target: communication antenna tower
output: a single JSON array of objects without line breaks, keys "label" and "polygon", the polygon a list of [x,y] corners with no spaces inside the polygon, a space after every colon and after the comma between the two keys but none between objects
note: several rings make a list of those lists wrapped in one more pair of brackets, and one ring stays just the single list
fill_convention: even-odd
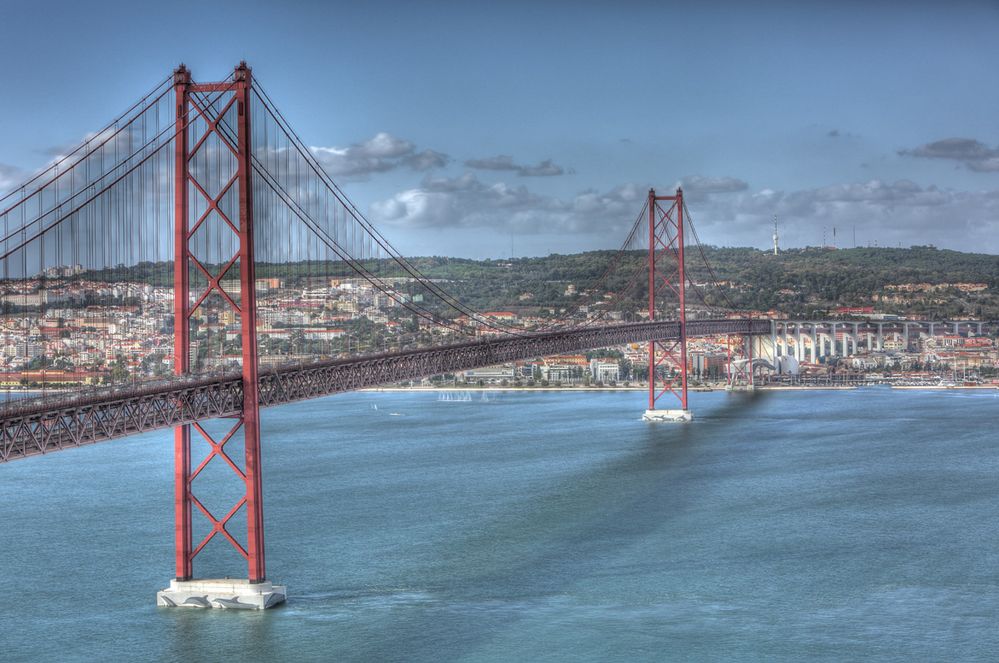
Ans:
[{"label": "communication antenna tower", "polygon": [[779,251],[779,246],[778,239],[779,241],[778,230],[778,218],[776,213],[773,218],[774,227],[773,232],[773,251],[775,256],[777,256]]}]

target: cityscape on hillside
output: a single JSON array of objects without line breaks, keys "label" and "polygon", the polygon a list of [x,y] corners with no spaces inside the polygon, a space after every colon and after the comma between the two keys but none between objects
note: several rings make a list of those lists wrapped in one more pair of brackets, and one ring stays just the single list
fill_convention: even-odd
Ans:
[{"label": "cityscape on hillside", "polygon": [[[473,330],[477,336],[488,336],[496,325],[523,331],[543,329],[556,317],[571,312],[581,320],[637,321],[649,318],[641,298],[617,299],[606,289],[590,289],[593,256],[551,256],[548,271],[576,261],[575,279],[550,279],[543,258],[523,259],[529,270],[505,261],[460,261],[460,268],[440,260],[427,266],[436,279],[491,308],[480,315],[453,318],[458,327],[441,326],[413,314],[404,304],[425,301],[410,277],[383,277],[393,290],[381,290],[365,279],[294,275],[257,278],[258,342],[262,370],[280,364],[401,351],[425,342],[450,343],[468,339],[458,329]],[[850,288],[847,296],[815,286],[816,274],[773,292],[791,305],[732,313],[795,323],[775,325],[776,354],[793,356],[794,366],[773,361],[774,347],[756,349],[772,361],[756,365],[757,384],[830,385],[876,380],[916,384],[975,385],[993,383],[999,371],[994,325],[917,325],[910,331],[905,321],[984,320],[974,314],[990,307],[995,293],[993,273],[982,281],[963,281],[969,269],[954,269],[952,274],[919,270],[923,247],[912,249],[905,281],[878,284],[871,293]],[[174,366],[174,289],[159,276],[168,266],[112,281],[77,265],[52,267],[34,278],[4,281],[0,287],[0,387],[13,391],[115,384],[168,377]],[[542,357],[426,378],[416,385],[531,387],[568,386],[637,387],[648,379],[648,349],[636,343],[576,354]],[[215,290],[198,303],[191,317],[191,362],[195,372],[225,371],[240,366],[240,324],[237,316]],[[741,340],[723,337],[690,339],[688,347],[688,368],[693,386],[719,385],[729,377],[732,354],[745,354]],[[718,263],[725,280],[696,284],[707,292],[750,304],[762,286],[758,272],[739,270],[731,263]],[[717,310],[698,302],[687,306],[690,318],[717,316]],[[746,249],[740,255],[742,261],[772,262],[773,255]],[[239,293],[239,282],[221,280],[220,291]],[[939,310],[959,314],[944,319]],[[976,258],[968,254],[957,254],[964,261]],[[677,369],[667,361],[664,370]]]}]

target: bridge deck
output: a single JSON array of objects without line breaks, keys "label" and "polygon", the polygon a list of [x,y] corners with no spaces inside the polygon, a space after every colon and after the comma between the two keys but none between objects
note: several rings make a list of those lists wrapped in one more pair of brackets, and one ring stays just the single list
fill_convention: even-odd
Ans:
[{"label": "bridge deck", "polygon": [[[239,372],[213,376],[181,377],[136,388],[92,391],[20,405],[12,403],[0,410],[0,462],[212,418],[238,415],[242,406],[242,385]],[[259,375],[260,405],[268,406],[523,359],[573,352],[628,343],[675,339],[679,334],[679,324],[674,321],[624,324],[490,339],[432,348],[277,367]],[[769,320],[688,320],[687,337],[722,335],[770,335],[772,327]]]}]

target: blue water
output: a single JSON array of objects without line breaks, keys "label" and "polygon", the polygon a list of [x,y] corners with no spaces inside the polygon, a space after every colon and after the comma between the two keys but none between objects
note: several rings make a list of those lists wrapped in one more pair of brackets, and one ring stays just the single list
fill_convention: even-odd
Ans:
[{"label": "blue water", "polygon": [[[172,435],[165,431],[0,466],[0,656],[1,660],[596,661],[996,660],[999,656],[999,513],[999,400],[994,392],[903,392],[877,389],[846,392],[710,393],[693,395],[694,424],[651,425],[641,422],[642,393],[504,392],[490,402],[439,402],[433,393],[372,393],[344,395],[263,412],[268,571],[273,580],[288,584],[289,604],[266,613],[156,609],[153,594],[172,577]],[[235,498],[227,468],[214,462],[196,488],[223,513]],[[226,563],[224,547],[208,547],[198,575],[245,575],[245,567]]]}]

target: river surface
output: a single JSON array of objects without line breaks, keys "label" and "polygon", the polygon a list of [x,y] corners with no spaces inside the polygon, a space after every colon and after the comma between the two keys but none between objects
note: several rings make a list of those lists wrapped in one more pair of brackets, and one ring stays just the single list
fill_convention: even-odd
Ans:
[{"label": "river surface", "polygon": [[[172,433],[165,431],[0,465],[0,659],[7,661],[664,661],[993,661],[999,659],[999,396],[994,392],[865,390],[691,395],[696,421],[687,425],[642,423],[644,396],[638,392],[489,392],[489,400],[441,402],[433,392],[359,393],[273,408],[262,413],[268,576],[288,586],[288,604],[267,612],[156,609],[153,595],[173,576]],[[216,459],[195,485],[211,509],[223,514],[238,497],[231,471]],[[246,569],[213,542],[195,566],[196,575],[243,575]]]}]

